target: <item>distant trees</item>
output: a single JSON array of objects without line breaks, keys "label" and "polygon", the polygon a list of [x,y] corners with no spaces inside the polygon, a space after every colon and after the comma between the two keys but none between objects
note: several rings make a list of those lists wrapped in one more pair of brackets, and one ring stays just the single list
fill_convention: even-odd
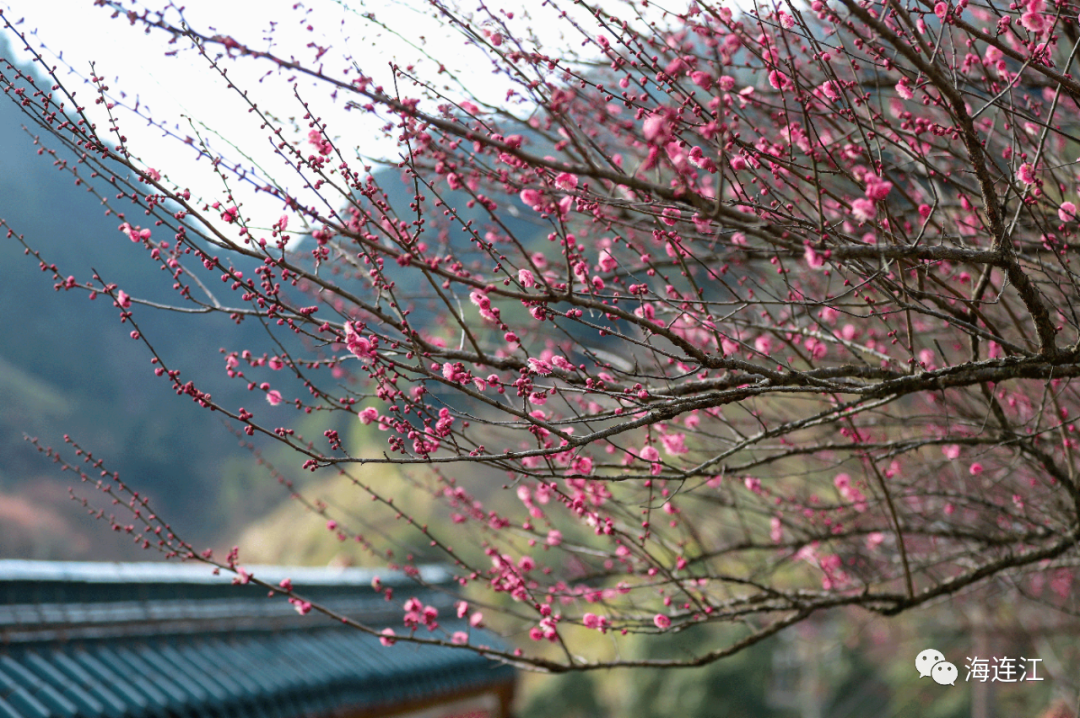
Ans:
[{"label": "distant trees", "polygon": [[[505,105],[485,104],[447,76],[401,65],[380,85],[360,57],[340,72],[318,45],[279,48],[188,25],[174,7],[135,10],[98,0],[172,47],[193,47],[220,78],[246,65],[316,83],[328,97],[260,98],[258,85],[233,87],[262,125],[263,138],[235,137],[235,157],[211,156],[227,190],[179,186],[137,159],[122,136],[126,115],[98,124],[56,74],[43,84],[8,66],[3,88],[47,134],[42,145],[75,153],[79,178],[98,188],[126,237],[164,270],[181,311],[221,313],[266,327],[267,343],[207,358],[260,397],[244,407],[220,405],[153,348],[153,304],[99,279],[54,277],[59,288],[106,295],[152,355],[152,369],[186,398],[294,451],[305,469],[333,468],[351,480],[374,512],[399,513],[382,473],[388,466],[423,469],[415,485],[445,505],[435,516],[404,514],[418,546],[454,565],[469,601],[459,615],[478,624],[497,613],[536,642],[507,653],[474,644],[465,631],[429,632],[442,618],[408,605],[393,640],[443,641],[546,670],[699,665],[722,658],[822,611],[848,605],[889,616],[972,591],[996,576],[1019,594],[1068,610],[1080,528],[1075,378],[1080,372],[1076,284],[1077,138],[1065,120],[1079,111],[1080,85],[1072,76],[1078,22],[1065,5],[840,1],[739,9],[698,2],[670,11],[628,1],[617,10],[567,2],[561,30],[586,48],[580,54],[534,44],[527,16],[482,5],[474,13],[434,0],[429,10],[488,58],[497,79],[511,86]],[[712,623],[738,623],[741,637],[683,657],[635,659],[606,647],[629,633],[670,633]],[[330,98],[385,121],[401,155],[389,180],[357,158],[366,137],[328,131],[320,117]],[[180,556],[196,555],[130,498],[138,540]],[[330,507],[312,503],[334,533],[386,555],[380,539]],[[358,454],[342,434],[341,417],[380,429],[385,447]],[[247,141],[275,143],[279,167],[243,170]],[[254,191],[280,198],[284,214],[249,216],[242,199]],[[323,436],[300,437],[296,422],[325,416]],[[95,101],[113,108],[114,92],[95,76]],[[290,101],[301,121],[284,120]]]}]

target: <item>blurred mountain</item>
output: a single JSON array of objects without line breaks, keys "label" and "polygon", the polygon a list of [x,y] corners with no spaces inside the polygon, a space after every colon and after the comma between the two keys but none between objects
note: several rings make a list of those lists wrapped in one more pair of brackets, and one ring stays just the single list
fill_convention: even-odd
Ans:
[{"label": "blurred mountain", "polygon": [[[148,348],[128,336],[132,326],[119,322],[119,311],[106,296],[88,302],[86,291],[57,291],[51,277],[15,238],[0,236],[0,522],[14,527],[13,517],[70,518],[80,539],[46,541],[34,532],[0,533],[0,557],[77,558],[147,558],[102,526],[94,528],[63,492],[34,490],[47,476],[63,484],[69,475],[59,473],[24,438],[24,433],[57,448],[68,434],[153,502],[154,510],[197,547],[230,541],[289,494],[264,473],[215,415],[176,395],[167,380],[154,376]],[[177,304],[177,297],[159,266],[117,229],[121,221],[48,154],[40,155],[29,120],[7,95],[0,103],[0,218],[63,276],[86,282],[96,273],[134,297]],[[262,392],[248,392],[246,381],[228,380],[220,350],[278,353],[263,327],[251,318],[238,325],[225,316],[180,314],[134,305],[139,328],[170,365],[225,407],[264,406]],[[504,199],[503,228],[541,249],[549,228],[514,198]],[[414,190],[394,169],[376,173],[391,206],[407,214]],[[458,229],[432,225],[429,242],[451,241],[466,261],[487,262]],[[484,209],[461,191],[445,194],[464,220],[492,230]],[[446,319],[444,306],[432,307],[418,294],[412,322],[438,333]],[[277,465],[304,480],[295,456],[279,456]],[[400,267],[390,266],[387,272],[405,288],[410,279]],[[250,275],[254,264],[233,257],[234,264]],[[57,141],[45,134],[40,146],[59,150]],[[327,426],[306,422],[314,439]],[[284,394],[288,379],[283,371],[274,377]],[[75,165],[74,156],[60,151],[59,157]],[[143,214],[137,210],[130,219],[137,225]],[[7,55],[0,36],[0,58]],[[307,393],[296,383],[297,397]]]},{"label": "blurred mountain", "polygon": [[[233,532],[248,513],[243,495],[224,503],[227,459],[243,453],[213,415],[176,396],[167,381],[154,376],[147,347],[129,338],[130,325],[119,323],[119,312],[106,297],[90,303],[85,292],[55,291],[51,278],[14,238],[0,236],[0,526],[0,557],[32,556],[39,558],[134,558],[136,554],[104,527],[91,527],[62,492],[34,492],[44,475],[66,480],[23,439],[24,432],[56,447],[68,433],[156,503],[156,509],[183,533],[201,542],[212,542]],[[119,219],[107,216],[99,201],[47,156],[38,155],[22,112],[12,101],[0,101],[0,217],[64,276],[73,275],[81,282],[90,279],[94,271],[136,297],[167,301],[172,290],[147,253],[118,232]],[[218,347],[240,350],[266,342],[264,329],[251,321],[236,327],[227,317],[188,316],[136,308],[138,318],[158,350],[202,388],[233,407],[263,399],[247,393],[243,383],[227,381]],[[86,540],[51,540],[38,546],[31,531],[12,537],[13,515],[31,513],[50,524],[67,517]],[[53,537],[67,535],[54,526]]]}]

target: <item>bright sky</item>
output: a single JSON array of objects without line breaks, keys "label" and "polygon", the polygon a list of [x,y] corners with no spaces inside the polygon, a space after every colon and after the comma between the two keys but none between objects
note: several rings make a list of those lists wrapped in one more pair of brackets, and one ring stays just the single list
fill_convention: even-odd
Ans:
[{"label": "bright sky", "polygon": [[[282,176],[289,172],[274,155],[266,132],[243,102],[189,45],[167,45],[164,33],[147,34],[89,0],[0,0],[6,18],[25,21],[18,28],[47,50],[43,53],[50,65],[62,60],[58,73],[69,88],[78,88],[80,101],[92,91],[70,72],[89,77],[91,61],[108,82],[111,93],[184,137],[198,133],[222,154],[238,157],[225,140],[233,142],[271,174]],[[189,0],[184,15],[194,29],[230,36],[252,47],[313,64],[318,45],[329,49],[320,59],[328,72],[340,76],[350,56],[359,62],[363,73],[389,85],[388,63],[393,59],[403,66],[420,62],[419,74],[431,78],[433,66],[415,45],[442,61],[487,102],[502,103],[508,83],[492,76],[490,62],[475,47],[467,47],[462,37],[433,19],[423,0],[382,0],[376,3],[318,0],[301,4],[293,0]],[[302,117],[304,111],[293,95],[293,83],[328,124],[330,136],[340,135],[367,157],[396,157],[396,148],[380,136],[375,119],[344,111],[342,99],[332,102],[325,87],[315,89],[312,82],[272,72],[267,62],[228,63],[230,75],[261,107],[273,110],[279,118]],[[193,164],[194,150],[173,139],[162,138],[162,130],[117,109],[132,151],[148,166],[161,170],[170,180],[211,201],[222,186],[205,161]],[[580,36],[568,41],[557,34],[566,24],[552,21],[555,12],[530,2],[534,18],[529,24],[549,48],[559,43],[580,48]],[[280,203],[248,196],[244,213],[276,218],[281,210]],[[379,22],[408,35],[396,37],[361,17],[373,9]],[[166,51],[184,48],[177,57],[165,57]],[[517,11],[515,23],[524,28],[522,12]]]}]

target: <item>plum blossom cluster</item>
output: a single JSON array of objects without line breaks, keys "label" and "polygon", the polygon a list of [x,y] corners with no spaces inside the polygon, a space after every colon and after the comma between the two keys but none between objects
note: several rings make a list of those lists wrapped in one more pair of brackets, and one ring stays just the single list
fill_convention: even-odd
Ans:
[{"label": "plum blossom cluster", "polygon": [[[477,628],[498,613],[521,645],[500,657],[552,671],[599,667],[578,655],[589,642],[737,621],[749,637],[685,661],[714,661],[824,610],[845,606],[890,616],[957,594],[974,596],[989,577],[1005,574],[1041,594],[1043,573],[1054,572],[1047,603],[1070,610],[1080,506],[1076,469],[1080,320],[1076,269],[1080,84],[1073,78],[1078,18],[1040,0],[999,7],[974,3],[813,2],[806,8],[739,8],[695,1],[645,22],[635,6],[596,10],[577,49],[535,47],[526,17],[435,1],[431,6],[506,83],[507,108],[444,94],[440,67],[396,67],[382,80],[296,53],[256,48],[183,23],[171,5],[130,19],[165,42],[186,42],[220,78],[235,64],[312,81],[326,96],[293,96],[280,112],[254,88],[235,88],[281,160],[280,174],[254,182],[285,206],[285,216],[247,217],[239,190],[201,201],[115,147],[55,75],[46,84],[10,67],[2,86],[63,145],[80,151],[79,170],[151,216],[134,227],[116,206],[125,250],[144,252],[176,291],[176,309],[263,323],[268,345],[225,349],[225,374],[260,397],[245,407],[224,406],[156,353],[151,368],[180,395],[233,420],[245,434],[292,449],[302,469],[337,471],[379,515],[404,523],[415,545],[405,552],[363,536],[363,522],[344,513],[333,518],[332,537],[363,546],[374,560],[414,570],[419,555],[452,565],[462,592],[457,619]],[[336,102],[380,123],[401,152],[392,169],[377,171],[359,157],[365,137],[331,134],[320,114]],[[153,353],[151,308],[113,285],[69,279],[28,248],[59,290],[107,294]],[[381,642],[438,641],[482,651],[464,630],[438,639],[439,611],[413,599]],[[249,176],[206,147],[223,178],[243,187]],[[421,495],[437,508],[423,515],[406,500]],[[93,90],[122,109],[95,78]],[[651,665],[620,657],[605,665]],[[324,521],[330,509],[306,498]],[[297,129],[276,118],[301,116]]]}]

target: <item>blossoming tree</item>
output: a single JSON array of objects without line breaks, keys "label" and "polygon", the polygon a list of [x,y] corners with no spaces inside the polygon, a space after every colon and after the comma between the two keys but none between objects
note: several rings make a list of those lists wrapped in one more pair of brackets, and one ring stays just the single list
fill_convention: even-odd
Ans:
[{"label": "blossoming tree", "polygon": [[[410,605],[383,641],[441,642],[551,671],[637,665],[698,665],[722,658],[825,610],[846,606],[888,616],[975,591],[992,576],[1050,605],[1067,608],[1080,528],[1076,426],[1080,289],[1074,267],[1080,84],[1071,73],[1080,35],[1066,4],[833,0],[742,9],[696,0],[676,10],[566,2],[557,22],[582,50],[553,52],[533,39],[528,16],[483,4],[473,13],[433,0],[430,10],[488,61],[507,102],[484,102],[434,59],[391,68],[390,80],[378,80],[360,57],[338,73],[323,61],[324,47],[274,49],[186,22],[177,8],[144,9],[98,0],[131,24],[202,57],[208,72],[228,81],[275,148],[278,167],[244,171],[241,137],[234,156],[208,155],[228,189],[180,187],[123,139],[124,106],[99,76],[91,79],[97,108],[52,71],[45,82],[7,65],[3,88],[45,132],[43,147],[75,153],[66,168],[102,194],[127,239],[165,270],[179,310],[223,314],[267,327],[267,347],[229,347],[222,368],[261,397],[245,407],[221,405],[152,348],[155,306],[100,277],[70,278],[43,256],[59,287],[113,302],[163,382],[242,429],[292,448],[305,468],[338,470],[377,511],[399,511],[383,477],[389,464],[424,472],[416,485],[445,504],[444,515],[403,515],[420,543],[455,567],[464,596],[458,616],[476,625],[498,612],[532,640],[506,652],[477,644],[464,629],[444,633],[430,607]],[[682,659],[588,658],[588,644],[718,623],[739,624],[737,640]],[[356,152],[366,137],[332,133],[319,117],[333,103],[384,121],[399,150],[391,171],[374,172]],[[89,477],[135,513],[112,521],[145,545],[185,558],[200,558],[103,468]],[[231,80],[234,65],[298,79],[326,90],[273,99]],[[358,455],[339,434],[342,417],[381,429],[383,448]],[[312,505],[339,537],[384,549],[324,506]],[[243,199],[256,191],[280,199],[284,214],[249,215]],[[326,432],[314,442],[297,434],[296,421],[324,416]],[[290,103],[304,119],[292,125],[263,102]],[[287,586],[272,586],[306,612],[312,607]],[[221,563],[254,581],[234,554]]]}]

